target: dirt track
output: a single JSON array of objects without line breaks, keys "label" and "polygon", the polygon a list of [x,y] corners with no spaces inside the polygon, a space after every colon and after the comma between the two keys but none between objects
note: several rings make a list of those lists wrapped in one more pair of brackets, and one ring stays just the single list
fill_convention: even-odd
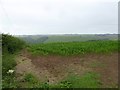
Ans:
[{"label": "dirt track", "polygon": [[23,51],[17,58],[17,63],[18,63],[16,67],[16,71],[17,73],[22,75],[24,73],[32,73],[41,80],[43,81],[47,81],[51,84],[57,83],[58,82],[66,77],[67,77],[68,74],[73,73],[79,75],[81,75],[85,73],[86,72],[90,71],[99,73],[101,76],[100,81],[101,79],[101,84],[103,87],[116,86],[118,81],[118,53],[114,53],[107,55],[102,54],[102,55],[95,54],[91,54],[83,56],[73,56],[69,57],[55,56],[38,56],[36,57],[32,56],[25,51]]}]

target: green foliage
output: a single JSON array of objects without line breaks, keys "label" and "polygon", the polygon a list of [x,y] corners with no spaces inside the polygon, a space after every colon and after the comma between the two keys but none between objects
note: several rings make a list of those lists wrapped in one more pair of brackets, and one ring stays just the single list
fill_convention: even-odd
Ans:
[{"label": "green foliage", "polygon": [[5,52],[12,53],[12,54],[19,50],[23,48],[24,45],[25,47],[25,42],[17,38],[7,34],[2,34],[2,44],[3,54]]},{"label": "green foliage", "polygon": [[62,43],[52,43],[40,44],[32,45],[29,47],[28,48],[29,51],[31,51],[33,55],[52,55],[50,54],[57,55],[55,54],[60,55],[67,55],[65,56],[69,55],[67,56],[72,55],[76,55],[90,53],[106,53],[117,52],[118,50],[118,41],[93,41],[95,42],[90,41],[88,42],[68,42],[64,43],[66,42]]},{"label": "green foliage", "polygon": [[60,83],[60,88],[71,88],[72,87],[72,83],[68,81],[65,80]]},{"label": "green foliage", "polygon": [[15,54],[14,56],[14,54],[19,50],[23,48],[25,45],[25,43],[19,39],[14,37],[10,35],[4,34],[2,34],[2,51],[3,49],[2,56],[2,67],[3,71],[2,69],[3,75],[4,77],[6,73],[9,69],[13,69],[13,68],[16,64],[15,60],[14,59]]},{"label": "green foliage", "polygon": [[2,71],[3,77],[6,75],[8,70],[13,69],[13,68],[16,64],[15,60],[14,59],[14,55],[12,54],[5,53],[2,58]]},{"label": "green foliage", "polygon": [[85,73],[85,74],[81,76],[73,75],[69,75],[65,80],[60,83],[58,87],[63,88],[99,88],[100,86],[99,82],[100,83],[99,79],[100,75],[96,73],[90,72],[89,73]]},{"label": "green foliage", "polygon": [[10,70],[15,68],[14,67],[16,66],[16,61],[14,59],[16,52],[22,49],[25,45],[25,43],[19,39],[14,37],[10,35],[4,34],[2,34],[2,75],[3,85],[2,83],[3,88],[13,88],[17,87],[17,84],[15,79],[14,74],[11,74],[11,75],[7,73],[9,69]]},{"label": "green foliage", "polygon": [[17,83],[16,78],[15,80],[14,74],[10,74],[6,73],[9,71],[8,70],[14,69],[14,68],[16,65],[16,63],[14,59],[14,54],[4,53],[2,57],[2,88],[16,88],[18,84]]},{"label": "green foliage", "polygon": [[30,88],[50,88],[50,85],[48,83],[44,82],[41,83],[33,74],[29,73],[27,75],[26,73],[24,77],[25,83],[25,87]]},{"label": "green foliage", "polygon": [[37,77],[36,79],[32,74],[28,73],[30,74],[27,74],[24,76],[24,80],[28,82],[35,83],[37,81]]},{"label": "green foliage", "polygon": [[46,82],[42,84],[40,84],[41,89],[42,88],[51,88],[53,86],[51,86]]},{"label": "green foliage", "polygon": [[2,88],[17,88],[19,84],[18,83],[16,80],[16,77],[15,79],[14,74],[12,75],[13,74],[9,75],[6,75],[2,81]]}]

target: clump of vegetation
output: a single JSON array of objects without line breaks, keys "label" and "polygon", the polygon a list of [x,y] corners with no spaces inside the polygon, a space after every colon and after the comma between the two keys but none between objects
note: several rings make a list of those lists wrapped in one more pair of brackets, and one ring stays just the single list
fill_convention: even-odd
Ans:
[{"label": "clump of vegetation", "polygon": [[72,55],[76,55],[90,53],[106,53],[117,52],[118,50],[118,43],[120,42],[116,41],[99,41],[91,42],[93,41],[90,41],[86,42],[70,42],[64,43],[66,42],[62,43],[54,43],[40,44],[32,45],[27,49],[31,52],[33,53],[31,54],[38,55],[52,55],[50,54],[57,55],[55,54],[60,55],[67,55],[65,56],[69,55],[67,56]]},{"label": "clump of vegetation", "polygon": [[40,84],[42,84],[40,82],[33,74],[29,73],[27,75],[26,73],[23,79],[25,80],[25,87],[28,88],[40,88]]},{"label": "clump of vegetation", "polygon": [[9,75],[11,74],[9,74],[4,76],[3,75],[2,82],[2,88],[15,88],[19,87],[19,85],[14,74]]},{"label": "clump of vegetation", "polygon": [[5,75],[7,71],[13,68],[16,64],[16,63],[14,59],[15,53],[20,50],[25,46],[25,42],[21,41],[21,40],[10,35],[4,34],[2,34],[2,65],[3,71],[2,69],[3,77]]},{"label": "clump of vegetation", "polygon": [[16,64],[15,60],[14,59],[16,52],[22,49],[23,47],[24,49],[25,43],[25,42],[17,38],[12,36],[13,35],[3,34],[2,35],[2,75],[3,85],[2,83],[3,88],[12,88],[17,87],[16,84],[16,83],[15,79],[12,78],[15,78],[14,75],[15,77],[14,73],[10,75],[10,74],[7,73],[9,70],[14,69],[14,68]]},{"label": "clump of vegetation", "polygon": [[71,88],[72,86],[72,82],[65,80],[63,81],[61,81],[59,85],[60,88]]},{"label": "clump of vegetation", "polygon": [[51,88],[53,86],[50,85],[46,82],[40,82],[40,80],[36,79],[38,78],[33,75],[34,74],[29,73],[26,73],[23,79],[24,81],[24,83],[23,87],[30,88],[36,88],[37,89],[38,88],[38,90],[39,90],[39,88]]},{"label": "clump of vegetation", "polygon": [[35,83],[37,81],[37,77],[36,79],[30,72],[28,75],[27,73],[24,77],[24,80],[28,82]]},{"label": "clump of vegetation", "polygon": [[15,52],[20,50],[25,46],[25,42],[17,38],[12,36],[13,35],[3,34],[2,35],[2,45],[3,55],[5,51],[5,54],[7,52],[11,54],[15,53]]},{"label": "clump of vegetation", "polygon": [[57,87],[64,88],[99,88],[100,86],[100,80],[99,82],[100,75],[96,73],[92,72],[88,72],[83,75],[82,76],[74,75],[73,74],[68,76],[64,81],[60,82],[59,86]]}]

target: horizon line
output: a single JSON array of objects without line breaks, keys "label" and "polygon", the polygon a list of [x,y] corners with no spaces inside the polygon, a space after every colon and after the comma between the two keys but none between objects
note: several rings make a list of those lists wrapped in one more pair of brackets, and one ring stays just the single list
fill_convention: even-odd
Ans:
[{"label": "horizon line", "polygon": [[[117,33],[96,33],[98,34],[93,33],[85,34],[87,33],[83,34],[21,34],[17,35],[19,34],[15,34],[12,36],[22,36],[27,35],[25,36],[30,35],[99,35],[112,34],[110,35],[115,34],[119,34]],[[10,35],[12,35],[11,33]]]}]

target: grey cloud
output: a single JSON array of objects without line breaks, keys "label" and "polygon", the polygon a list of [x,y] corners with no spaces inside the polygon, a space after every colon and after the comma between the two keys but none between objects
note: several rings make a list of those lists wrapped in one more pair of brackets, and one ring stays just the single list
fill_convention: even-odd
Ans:
[{"label": "grey cloud", "polygon": [[[3,28],[2,31],[3,32],[8,32],[12,34],[48,34],[52,33],[52,34],[56,33],[60,34],[58,33],[117,33],[118,29],[117,27],[118,23],[117,24],[118,16],[118,12],[117,2],[110,2],[107,0],[105,1],[107,2],[92,2],[94,3],[88,2],[81,2],[77,0],[66,1],[68,0],[62,1],[58,0],[58,2],[54,0],[50,1],[46,0],[47,1],[40,1],[34,0],[36,1],[31,0],[30,2],[26,2],[29,0],[22,1],[24,0],[19,1],[19,3],[13,0],[12,1],[14,2],[8,2],[10,3],[4,2],[4,6],[9,17],[11,21],[11,22],[9,25],[7,18],[5,17],[3,11],[1,16],[2,18],[2,22],[0,22],[0,29]],[[91,0],[93,1],[95,0]],[[113,0],[109,0],[111,1]]]}]

